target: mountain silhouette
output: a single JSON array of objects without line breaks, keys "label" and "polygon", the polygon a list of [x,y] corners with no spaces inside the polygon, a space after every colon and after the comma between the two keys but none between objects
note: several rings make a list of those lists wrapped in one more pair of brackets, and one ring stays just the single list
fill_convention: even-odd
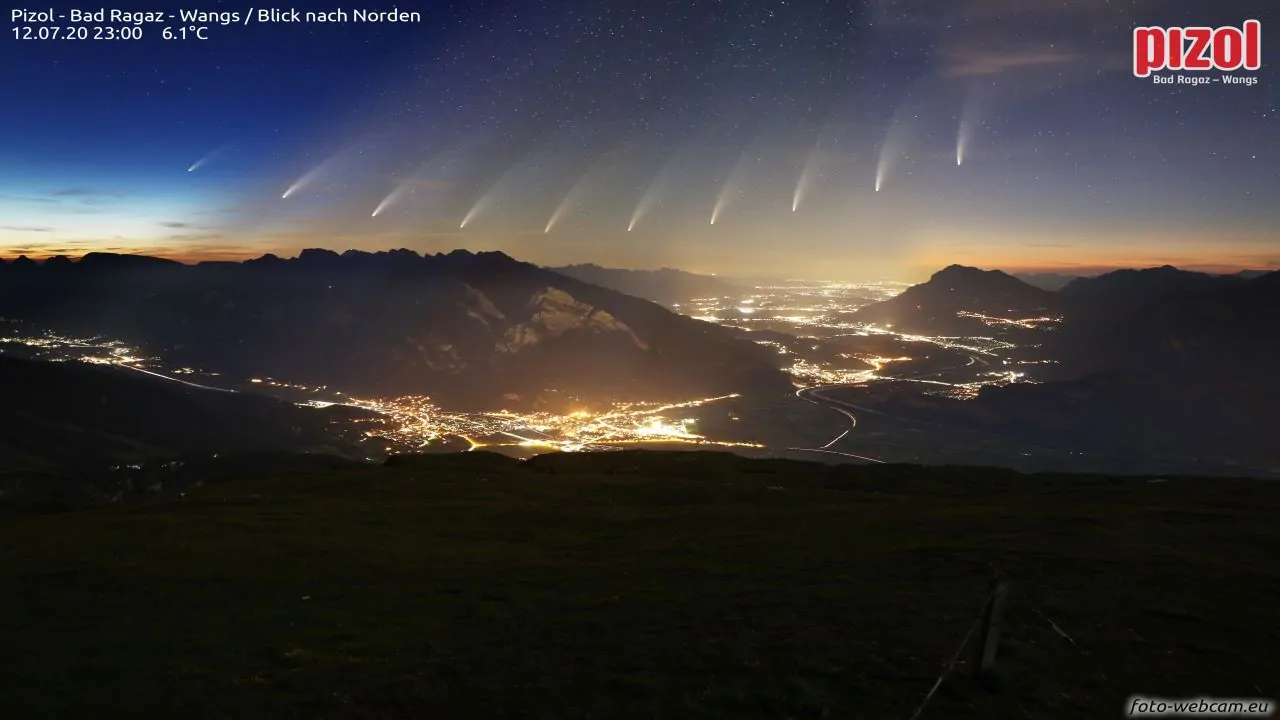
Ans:
[{"label": "mountain silhouette", "polygon": [[1197,468],[1214,467],[1216,472],[1244,472],[1280,475],[1280,451],[1272,440],[1280,430],[1274,407],[1280,404],[1280,381],[1273,370],[1280,362],[1280,272],[1255,277],[1206,275],[1167,266],[1143,270],[1126,270],[1074,281],[1057,294],[1026,288],[1004,274],[952,267],[893,299],[867,309],[876,322],[897,322],[902,328],[988,335],[993,330],[969,328],[951,319],[979,307],[992,316],[1001,305],[1026,312],[1042,302],[1064,318],[1050,332],[1027,330],[1030,345],[1041,348],[1055,363],[1034,367],[1035,382],[983,388],[975,400],[896,400],[890,412],[961,427],[984,428],[1014,439],[1114,458],[1115,467],[1139,468],[1152,461]]},{"label": "mountain silhouette", "polygon": [[1136,308],[1156,303],[1171,295],[1213,290],[1246,282],[1249,278],[1239,275],[1215,275],[1183,270],[1167,265],[1153,268],[1120,270],[1093,277],[1076,278],[1062,288],[1061,293],[1068,305],[1087,312],[1097,308]]},{"label": "mountain silhouette", "polygon": [[1056,273],[1017,273],[1012,276],[1038,288],[1051,291],[1058,291],[1062,289],[1071,282],[1079,278],[1079,276]]},{"label": "mountain silhouette", "polygon": [[768,350],[737,338],[727,329],[675,314],[655,304],[515,260],[502,253],[461,251],[425,256],[406,250],[377,253],[307,249],[294,260],[269,255],[241,263],[211,263],[189,266],[155,258],[94,253],[58,271],[34,264],[9,264],[0,271],[0,315],[73,334],[106,336],[137,345],[172,362],[239,377],[270,376],[302,384],[333,386],[349,392],[382,396],[421,394],[476,409],[601,399],[664,400],[713,396],[748,390],[787,391],[791,385]]},{"label": "mountain silhouette", "polygon": [[1153,270],[1119,272],[1095,279],[1096,284],[1073,289],[1071,320],[1060,337],[1054,339],[1055,349],[1079,374],[1089,371],[1141,372],[1166,377],[1173,384],[1229,378],[1235,383],[1252,373],[1258,383],[1272,384],[1272,370],[1280,359],[1280,340],[1273,330],[1280,326],[1280,273],[1271,273],[1250,279],[1238,276],[1214,276],[1162,268]]},{"label": "mountain silhouette", "polygon": [[1001,271],[953,265],[934,274],[927,282],[913,286],[894,298],[870,305],[846,317],[852,321],[891,325],[896,329],[925,334],[988,334],[982,321],[962,314],[969,313],[1004,319],[1018,319],[1054,312],[1061,301],[1055,293],[1033,286]]},{"label": "mountain silhouette", "polygon": [[619,291],[625,294],[643,298],[670,307],[695,299],[727,296],[740,293],[742,289],[717,277],[696,274],[666,267],[655,270],[638,270],[607,268],[592,264],[579,264],[568,266],[548,268],[556,272],[585,282]]}]

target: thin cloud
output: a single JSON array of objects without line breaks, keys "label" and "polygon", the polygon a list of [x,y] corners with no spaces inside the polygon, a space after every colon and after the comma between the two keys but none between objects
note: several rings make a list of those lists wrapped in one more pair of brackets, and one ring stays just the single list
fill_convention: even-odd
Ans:
[{"label": "thin cloud", "polygon": [[46,197],[26,196],[18,195],[0,194],[0,201],[52,204],[60,202],[59,200]]},{"label": "thin cloud", "polygon": [[975,48],[961,47],[950,52],[950,64],[945,73],[959,77],[976,77],[998,75],[1015,70],[1040,67],[1081,61],[1085,58],[1080,53],[1038,49],[1006,50],[987,51]]},{"label": "thin cloud", "polygon": [[931,35],[939,57],[938,73],[947,77],[986,78],[1001,76],[1002,82],[1027,89],[1042,89],[1060,86],[1126,67],[1130,61],[1130,28],[1141,21],[1156,4],[1154,0],[1129,0],[1122,5],[1111,0],[1056,0],[1050,3],[1021,0],[878,0],[871,5],[871,20],[891,30],[894,25],[914,25]]},{"label": "thin cloud", "polygon": [[5,230],[15,232],[21,232],[44,233],[50,232],[54,229],[50,227],[30,226],[0,226],[0,230]]},{"label": "thin cloud", "polygon": [[51,194],[55,197],[100,198],[114,198],[124,196],[119,192],[82,186],[75,186],[56,191]]},{"label": "thin cloud", "polygon": [[166,240],[180,242],[205,242],[223,239],[224,235],[216,233],[194,234],[176,234],[167,236]]}]

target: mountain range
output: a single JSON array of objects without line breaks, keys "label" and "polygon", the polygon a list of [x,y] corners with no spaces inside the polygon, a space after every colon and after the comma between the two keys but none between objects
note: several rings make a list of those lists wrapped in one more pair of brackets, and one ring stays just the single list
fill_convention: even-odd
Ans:
[{"label": "mountain range", "polygon": [[422,255],[406,250],[373,253],[306,250],[293,260],[267,256],[241,263],[206,263],[190,266],[156,258],[92,253],[79,260],[19,261],[0,267],[0,315],[75,335],[107,336],[138,346],[171,362],[242,378],[268,376],[303,384],[335,387],[351,393],[384,396],[424,394],[459,408],[531,407],[610,399],[681,400],[755,390],[786,392],[791,386],[772,353],[712,324],[680,316],[656,304],[491,252]]},{"label": "mountain range", "polygon": [[[1073,281],[1081,279],[1089,279],[1096,276],[1083,276],[1049,272],[1043,273],[1015,273],[1013,276],[1027,283],[1040,288],[1052,291],[1060,291]],[[1219,275],[1215,277],[1233,277],[1241,279],[1253,279],[1268,274],[1267,270],[1246,269],[1227,275]],[[1128,270],[1118,272],[1136,272]],[[1199,275],[1204,273],[1193,273]]]},{"label": "mountain range", "polygon": [[[1241,361],[1270,346],[1270,338],[1257,331],[1280,318],[1280,273],[1216,275],[1182,270],[1169,266],[1137,270],[1121,270],[1094,277],[1074,278],[1055,293],[1000,271],[953,265],[934,274],[927,282],[910,287],[900,295],[844,315],[845,319],[885,326],[911,333],[934,335],[998,335],[1009,331],[1048,345],[1067,365],[1085,371],[1132,369],[1154,355],[1192,363],[1191,355],[1231,348]],[[1061,320],[1036,328],[1001,322],[1044,316]]]},{"label": "mountain range", "polygon": [[[1028,371],[1043,384],[984,387],[974,400],[934,399],[894,406],[892,413],[912,412],[917,419],[991,429],[1022,439],[1055,446],[1064,443],[1087,451],[1112,454],[1122,452],[1246,464],[1269,473],[1280,473],[1280,448],[1271,439],[1280,434],[1280,379],[1273,373],[1280,360],[1280,273],[1215,275],[1185,271],[1168,266],[1075,279],[1054,294],[1003,273],[952,266],[897,297],[859,311],[853,317],[924,334],[999,335],[1020,346],[1040,348],[1054,362]],[[1062,320],[1039,329],[1017,326],[979,327],[969,312],[993,316],[1026,317],[1048,312]]]},{"label": "mountain range", "polygon": [[566,266],[548,268],[554,272],[629,295],[650,300],[668,307],[675,307],[694,299],[730,296],[741,292],[742,288],[718,277],[691,273],[666,267],[655,270],[639,270],[607,268],[590,263]]},{"label": "mountain range", "polygon": [[[79,260],[0,262],[0,315],[80,336],[104,336],[130,343],[171,363],[243,378],[264,376],[369,395],[427,394],[452,408],[537,407],[563,411],[591,399],[683,400],[737,392],[789,395],[790,379],[777,368],[778,353],[754,342],[762,336],[678,316],[654,303],[494,253],[334,252],[310,249],[291,261],[268,255],[253,261],[189,266],[155,258],[94,254]],[[1280,403],[1280,384],[1272,372],[1280,357],[1280,274],[1216,276],[1163,267],[1075,279],[1054,293],[1007,274],[956,265],[892,299],[847,314],[848,318],[922,335],[1001,337],[1057,361],[1026,370],[1035,383],[983,388],[975,400],[930,399],[889,409],[927,420],[981,428],[1033,443],[1066,444],[1100,453],[1137,452],[1173,457],[1209,458],[1280,470],[1280,459],[1266,440],[1280,431],[1273,408]],[[0,384],[6,386],[2,464],[35,467],[61,464],[59,447],[84,447],[89,464],[221,449],[347,450],[318,413],[263,398],[197,392],[123,371],[66,363],[37,366],[0,356]],[[576,265],[640,282],[660,276]],[[1039,326],[1000,322],[1041,316],[1060,320]],[[137,408],[157,408],[154,423]]]}]

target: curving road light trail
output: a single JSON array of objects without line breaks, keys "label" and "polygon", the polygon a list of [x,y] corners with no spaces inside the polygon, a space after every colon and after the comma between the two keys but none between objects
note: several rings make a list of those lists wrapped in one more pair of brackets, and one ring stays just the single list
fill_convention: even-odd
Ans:
[{"label": "curving road light trail", "polygon": [[796,396],[803,400],[826,407],[842,414],[850,420],[850,427],[825,445],[818,448],[787,448],[792,451],[813,452],[843,456],[874,463],[885,464],[883,460],[867,456],[833,450],[829,449],[850,434],[857,425],[857,418],[853,413],[843,408],[846,407],[860,409],[847,403],[829,398],[821,394],[821,388],[806,388],[797,391]]}]

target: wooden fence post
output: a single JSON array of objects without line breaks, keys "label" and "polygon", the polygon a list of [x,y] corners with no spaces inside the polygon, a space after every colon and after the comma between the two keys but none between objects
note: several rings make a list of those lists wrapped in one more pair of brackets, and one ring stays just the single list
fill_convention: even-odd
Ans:
[{"label": "wooden fence post", "polygon": [[995,666],[1001,625],[1005,604],[1011,583],[1005,579],[995,581],[992,593],[984,609],[979,631],[977,653],[978,657],[975,667],[975,676],[981,676],[990,672]]}]

